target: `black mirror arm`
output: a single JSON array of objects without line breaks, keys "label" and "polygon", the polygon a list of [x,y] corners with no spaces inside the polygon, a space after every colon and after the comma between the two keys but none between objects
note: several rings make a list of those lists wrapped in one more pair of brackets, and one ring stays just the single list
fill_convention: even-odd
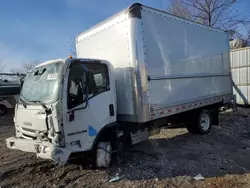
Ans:
[{"label": "black mirror arm", "polygon": [[87,108],[88,104],[88,86],[86,83],[86,97],[85,101],[86,105],[85,106],[80,108],[76,108],[72,110],[71,109],[71,113],[75,113],[73,112],[76,111],[81,110]]}]

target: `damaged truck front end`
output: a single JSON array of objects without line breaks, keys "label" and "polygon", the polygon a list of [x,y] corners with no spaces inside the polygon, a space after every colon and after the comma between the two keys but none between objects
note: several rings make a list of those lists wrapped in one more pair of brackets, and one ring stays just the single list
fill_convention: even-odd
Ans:
[{"label": "damaged truck front end", "polygon": [[35,68],[35,70],[28,73],[24,81],[20,96],[20,99],[15,109],[15,115],[14,119],[16,132],[16,136],[6,139],[7,148],[36,153],[37,157],[49,159],[62,163],[66,163],[70,154],[70,151],[64,147],[65,145],[63,137],[63,132],[60,111],[60,86],[62,78],[63,61],[58,61],[54,62],[46,62]]}]

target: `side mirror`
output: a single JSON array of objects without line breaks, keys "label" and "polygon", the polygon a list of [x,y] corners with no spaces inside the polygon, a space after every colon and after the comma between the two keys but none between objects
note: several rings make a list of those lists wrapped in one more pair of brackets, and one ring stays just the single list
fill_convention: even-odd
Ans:
[{"label": "side mirror", "polygon": [[24,78],[23,76],[20,80],[20,83],[21,87],[19,88],[22,88],[24,82]]},{"label": "side mirror", "polygon": [[84,86],[82,93],[83,91],[83,97],[86,97],[84,98],[85,106],[82,108],[86,108],[88,106],[88,102],[89,88],[89,82],[88,84],[89,76],[88,71],[85,70],[86,75],[85,80],[84,82],[83,80],[83,82],[85,86],[85,88]]},{"label": "side mirror", "polygon": [[88,88],[88,84],[86,84],[86,86],[83,96],[84,94],[85,99],[84,100],[84,104],[85,104],[83,108],[83,109],[87,107],[88,105],[88,93],[89,95]]},{"label": "side mirror", "polygon": [[76,108],[72,110],[67,113],[67,118],[68,122],[70,122],[74,120],[75,119],[75,115],[74,112],[80,110],[87,108],[88,104],[88,98],[86,98],[86,101],[82,104],[86,104],[82,107],[78,108]]},{"label": "side mirror", "polygon": [[21,87],[19,88],[22,88],[24,81],[21,81]]}]

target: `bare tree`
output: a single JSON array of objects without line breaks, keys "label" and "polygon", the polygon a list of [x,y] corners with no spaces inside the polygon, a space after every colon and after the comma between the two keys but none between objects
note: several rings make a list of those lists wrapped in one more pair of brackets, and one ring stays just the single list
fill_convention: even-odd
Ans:
[{"label": "bare tree", "polygon": [[36,61],[38,60],[27,63],[24,64],[20,67],[14,67],[10,69],[11,72],[15,74],[25,74],[31,70],[35,68],[35,66],[39,64],[40,62],[41,61]]},{"label": "bare tree", "polygon": [[168,12],[170,12],[170,13],[179,17],[181,17],[187,19],[192,20],[192,16],[190,11],[187,7],[186,8],[183,4],[181,0],[172,0],[168,8]]},{"label": "bare tree", "polygon": [[31,61],[33,62],[23,64],[22,67],[23,68],[25,72],[27,72],[35,68],[40,62],[41,61],[36,60],[35,61]]},{"label": "bare tree", "polygon": [[171,14],[198,22],[202,24],[206,25],[226,31],[232,34],[232,38],[238,38],[246,40],[248,36],[242,34],[239,29],[241,26],[248,28],[250,24],[250,19],[235,9],[236,0],[171,0],[170,6],[169,6],[168,10]]},{"label": "bare tree", "polygon": [[12,67],[11,69],[10,67],[10,72],[14,74],[20,74],[24,73],[20,68],[16,67]]}]

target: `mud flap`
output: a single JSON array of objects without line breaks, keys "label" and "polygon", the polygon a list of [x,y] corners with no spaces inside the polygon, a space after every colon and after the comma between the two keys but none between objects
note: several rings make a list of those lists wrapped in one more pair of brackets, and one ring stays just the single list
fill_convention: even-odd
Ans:
[{"label": "mud flap", "polygon": [[214,108],[214,109],[209,110],[211,115],[212,121],[212,125],[217,126],[219,125],[219,109],[218,108]]}]

